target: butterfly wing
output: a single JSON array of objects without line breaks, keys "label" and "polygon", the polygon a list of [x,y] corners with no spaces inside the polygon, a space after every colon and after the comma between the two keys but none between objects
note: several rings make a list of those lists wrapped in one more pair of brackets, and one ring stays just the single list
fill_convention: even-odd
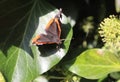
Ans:
[{"label": "butterfly wing", "polygon": [[46,33],[47,34],[41,34],[32,39],[32,43],[37,45],[50,44],[56,43],[59,44],[61,43],[60,37],[61,33],[61,25],[60,27],[61,23],[59,19],[61,18],[62,9],[60,9],[58,14],[52,19],[50,20],[45,29]]},{"label": "butterfly wing", "polygon": [[48,37],[48,36],[44,34],[41,34],[32,39],[32,43],[38,45],[48,44],[52,44],[54,42],[51,42],[50,38],[52,37]]},{"label": "butterfly wing", "polygon": [[52,37],[52,41],[58,43],[56,42],[60,41],[61,30],[60,23],[59,19],[57,18],[53,18],[55,19],[51,19],[50,21],[51,22],[47,24],[49,25],[47,25],[45,30],[48,36]]},{"label": "butterfly wing", "polygon": [[60,39],[61,31],[59,21],[57,18],[53,18],[55,19],[51,19],[47,25],[45,30],[46,32],[46,34],[41,34],[37,36],[34,38],[33,37],[32,43],[38,45],[48,44],[52,44],[55,43],[60,44]]}]

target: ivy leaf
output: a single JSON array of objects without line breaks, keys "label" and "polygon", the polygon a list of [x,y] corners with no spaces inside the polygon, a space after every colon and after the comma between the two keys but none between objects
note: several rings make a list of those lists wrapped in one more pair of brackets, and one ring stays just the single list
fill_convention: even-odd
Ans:
[{"label": "ivy leaf", "polygon": [[120,71],[120,62],[118,57],[114,54],[106,50],[100,49],[91,49],[84,51],[84,52],[77,57],[77,58],[66,63],[66,66],[69,70],[70,71],[78,75],[88,79],[98,79],[103,77],[110,73]]},{"label": "ivy leaf", "polygon": [[[7,9],[11,11],[6,13],[4,16],[3,14],[3,18],[11,18],[11,14],[12,12],[12,17],[18,18],[15,20],[11,19],[9,19],[13,21],[7,21],[11,23],[10,24],[6,24],[7,29],[2,29],[1,32],[4,31],[6,31],[5,32],[1,34],[6,36],[5,38],[4,36],[0,44],[1,45],[0,50],[0,69],[5,76],[6,80],[9,82],[29,82],[33,80],[34,78],[47,71],[52,67],[58,63],[66,54],[69,48],[71,37],[72,39],[72,30],[70,25],[69,22],[65,16],[63,14],[62,24],[62,28],[61,26],[62,32],[61,39],[65,39],[65,41],[60,45],[60,49],[59,50],[57,49],[55,44],[51,45],[46,45],[38,46],[32,45],[31,40],[34,36],[39,34],[44,31],[44,29],[49,20],[57,14],[58,10],[54,8],[54,7],[43,0],[34,0],[34,2],[32,2],[32,1],[19,7],[16,5],[12,5],[16,9],[10,10],[11,9]],[[11,7],[10,3],[9,6]],[[24,11],[23,9],[24,7]],[[8,30],[9,28],[9,32]],[[6,34],[7,32],[7,36]]]}]

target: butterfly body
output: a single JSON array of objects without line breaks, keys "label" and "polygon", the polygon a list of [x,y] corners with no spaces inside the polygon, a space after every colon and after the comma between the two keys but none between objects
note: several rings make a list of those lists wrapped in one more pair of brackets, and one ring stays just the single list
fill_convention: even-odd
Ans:
[{"label": "butterfly body", "polygon": [[32,39],[32,43],[38,45],[51,44],[60,44],[61,42],[60,35],[61,37],[61,21],[60,23],[61,9],[58,14],[53,18],[50,20],[46,26],[45,30],[46,34],[40,34],[35,37]]}]

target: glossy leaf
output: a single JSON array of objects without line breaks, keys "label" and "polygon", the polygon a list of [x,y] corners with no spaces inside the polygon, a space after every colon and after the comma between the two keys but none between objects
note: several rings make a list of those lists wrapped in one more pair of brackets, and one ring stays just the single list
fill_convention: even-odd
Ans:
[{"label": "glossy leaf", "polygon": [[[53,44],[54,45],[46,45],[38,46],[32,45],[31,40],[34,36],[39,34],[42,32],[44,32],[44,29],[49,20],[57,14],[58,10],[56,9],[45,1],[43,0],[34,0],[34,2],[30,2],[28,7],[27,8],[27,13],[23,14],[24,13],[20,13],[22,14],[22,16],[18,15],[19,16],[19,19],[15,25],[11,27],[7,27],[11,29],[5,40],[1,42],[0,53],[0,69],[4,74],[8,82],[29,82],[39,75],[47,71],[52,67],[58,63],[65,55],[67,53],[72,35],[72,30],[70,25],[65,16],[63,14],[62,25],[62,34],[61,38],[66,40],[60,45],[60,49],[56,49],[57,45]],[[15,10],[13,10],[9,11],[15,14],[16,13],[18,14],[17,9],[19,10],[19,8],[17,8],[15,13]],[[6,14],[9,18],[9,14],[10,13]],[[26,11],[24,9],[23,11],[21,11],[21,12]],[[13,19],[14,23],[16,20],[14,21]],[[7,33],[2,33],[5,34]],[[16,7],[18,7],[17,5]]]},{"label": "glossy leaf", "polygon": [[69,61],[66,65],[67,68],[72,72],[76,74],[85,78],[92,79],[98,79],[103,77],[110,73],[120,71],[120,62],[118,57],[114,54],[106,50],[100,49],[90,49],[83,52],[83,53],[79,55],[76,59]]}]

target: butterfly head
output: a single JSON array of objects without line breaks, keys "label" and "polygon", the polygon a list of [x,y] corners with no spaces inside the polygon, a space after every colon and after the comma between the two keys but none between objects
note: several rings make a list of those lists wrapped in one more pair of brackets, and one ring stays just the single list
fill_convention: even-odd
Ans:
[{"label": "butterfly head", "polygon": [[60,19],[61,18],[62,20],[62,8],[60,8],[58,14],[54,17]]}]

